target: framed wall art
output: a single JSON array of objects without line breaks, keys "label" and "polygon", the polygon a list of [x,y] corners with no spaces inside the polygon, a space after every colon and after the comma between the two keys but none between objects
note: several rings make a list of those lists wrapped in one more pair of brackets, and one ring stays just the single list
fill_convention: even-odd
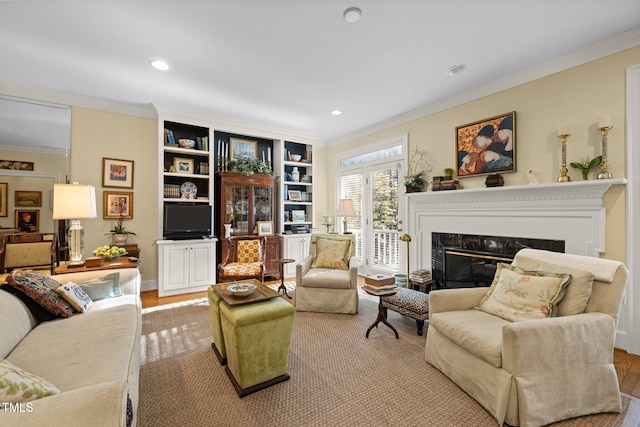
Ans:
[{"label": "framed wall art", "polygon": [[103,219],[133,219],[133,192],[125,192],[103,191]]},{"label": "framed wall art", "polygon": [[27,171],[34,171],[34,162],[27,162],[8,160],[0,160],[0,169],[7,169]]},{"label": "framed wall art", "polygon": [[515,121],[516,112],[511,112],[456,127],[456,146],[457,176],[461,178],[465,177],[516,171],[516,163],[515,152],[516,144]]},{"label": "framed wall art", "polygon": [[21,232],[39,232],[39,210],[21,210],[15,209],[15,227]]},{"label": "framed wall art", "polygon": [[42,207],[42,191],[15,191],[15,207]]},{"label": "framed wall art", "polygon": [[103,174],[102,187],[108,187],[133,188],[134,168],[134,161],[108,158],[103,158]]},{"label": "framed wall art", "polygon": [[272,235],[273,233],[273,223],[270,221],[258,221],[257,224],[258,235],[260,236],[267,235]]},{"label": "framed wall art", "polygon": [[189,158],[185,158],[175,157],[173,165],[177,173],[194,174],[194,160]]},{"label": "framed wall art", "polygon": [[231,137],[230,139],[231,159],[229,160],[237,160],[245,158],[253,159],[257,157],[257,151],[258,145],[257,141],[253,140],[249,140]]},{"label": "framed wall art", "polygon": [[0,183],[0,217],[8,217],[8,183]]}]

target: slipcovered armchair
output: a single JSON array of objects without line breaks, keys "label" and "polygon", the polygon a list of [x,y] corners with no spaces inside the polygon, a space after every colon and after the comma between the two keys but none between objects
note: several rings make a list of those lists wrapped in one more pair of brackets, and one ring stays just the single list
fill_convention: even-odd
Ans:
[{"label": "slipcovered armchair", "polygon": [[[430,295],[430,319],[425,352],[426,360],[445,374],[481,404],[497,419],[498,425],[540,426],[561,420],[594,413],[621,411],[621,400],[613,358],[615,336],[618,316],[628,276],[628,269],[620,262],[598,258],[537,250],[525,249],[519,251],[511,264],[498,265],[496,276],[490,288],[455,289],[432,291]],[[531,304],[525,307],[526,294]]]},{"label": "slipcovered armchair", "polygon": [[266,238],[263,236],[249,235],[229,236],[229,248],[224,260],[219,265],[219,282],[235,281],[253,278],[264,282],[265,262],[265,258],[266,254],[265,250]]},{"label": "slipcovered armchair", "polygon": [[359,302],[357,284],[357,269],[355,265],[355,236],[350,235],[312,234],[309,254],[301,264],[296,265],[296,284],[294,305],[297,311],[306,311],[336,313],[354,314],[358,312]]}]

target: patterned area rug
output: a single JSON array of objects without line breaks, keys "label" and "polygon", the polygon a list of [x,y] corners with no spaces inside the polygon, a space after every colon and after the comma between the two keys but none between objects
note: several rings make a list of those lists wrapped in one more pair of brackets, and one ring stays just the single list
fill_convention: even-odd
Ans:
[{"label": "patterned area rug", "polygon": [[[392,331],[382,324],[371,331],[369,338],[364,333],[377,316],[377,299],[362,294],[359,314],[349,315],[296,312],[289,362],[290,380],[240,399],[213,353],[207,301],[203,299],[143,310],[142,359],[138,426],[398,426],[496,426],[496,420],[445,376],[424,361],[425,335],[417,336],[415,321],[389,311],[389,320],[399,332],[400,340],[395,339]],[[624,396],[624,414],[602,414],[559,422],[553,426],[637,426],[640,419],[640,401]]]}]

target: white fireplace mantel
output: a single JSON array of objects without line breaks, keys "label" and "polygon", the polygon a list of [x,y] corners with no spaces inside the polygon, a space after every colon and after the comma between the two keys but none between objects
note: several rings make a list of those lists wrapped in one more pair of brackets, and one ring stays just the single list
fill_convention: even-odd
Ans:
[{"label": "white fireplace mantel", "polygon": [[596,256],[605,251],[606,212],[603,206],[603,196],[611,186],[627,184],[625,179],[593,180],[565,183],[539,184],[429,192],[407,194],[408,230],[414,242],[410,262],[413,267],[431,269],[431,232],[437,232],[561,240],[565,241],[565,252],[585,255]]}]

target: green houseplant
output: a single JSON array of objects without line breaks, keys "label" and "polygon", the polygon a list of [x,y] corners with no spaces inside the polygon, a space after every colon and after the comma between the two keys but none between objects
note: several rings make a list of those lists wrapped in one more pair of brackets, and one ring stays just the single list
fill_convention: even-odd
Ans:
[{"label": "green houseplant", "polygon": [[404,177],[404,183],[407,193],[424,191],[426,185],[428,180],[428,175],[433,169],[433,165],[431,164],[431,160],[427,151],[422,149],[416,148],[410,157],[408,164],[407,173]]},{"label": "green houseplant", "polygon": [[136,233],[125,229],[123,222],[124,218],[120,215],[117,219],[115,224],[112,230],[104,235],[111,235],[113,245],[121,245],[126,244],[128,239],[129,235],[136,235]]},{"label": "green houseplant", "polygon": [[584,180],[588,180],[588,174],[591,169],[600,165],[602,161],[602,156],[598,156],[590,160],[588,157],[584,157],[578,162],[570,162],[570,166],[576,169],[580,169]]},{"label": "green houseplant", "polygon": [[243,173],[247,175],[257,174],[261,174],[272,175],[273,173],[267,162],[256,158],[240,158],[242,159],[234,160],[230,161],[228,165],[228,171],[234,172]]}]

